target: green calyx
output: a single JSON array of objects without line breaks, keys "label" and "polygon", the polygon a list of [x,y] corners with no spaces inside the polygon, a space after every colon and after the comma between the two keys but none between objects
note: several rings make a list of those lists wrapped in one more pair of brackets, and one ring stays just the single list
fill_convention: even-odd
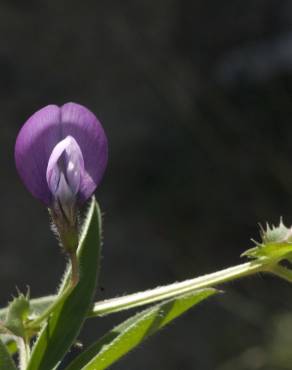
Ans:
[{"label": "green calyx", "polygon": [[249,249],[242,254],[242,256],[246,256],[253,259],[267,259],[271,260],[271,262],[276,264],[284,259],[288,260],[292,260],[292,228],[287,228],[281,219],[278,226],[266,224],[266,229],[261,228],[260,232],[261,238],[261,242],[254,241],[257,246]]},{"label": "green calyx", "polygon": [[24,338],[26,334],[25,322],[27,321],[29,314],[30,307],[29,298],[29,294],[25,295],[21,293],[11,301],[8,306],[7,311],[6,317],[2,325],[3,330],[16,336]]},{"label": "green calyx", "polygon": [[76,252],[78,245],[79,239],[78,216],[78,211],[74,208],[70,214],[69,218],[66,213],[62,212],[59,208],[50,208],[49,212],[52,219],[52,228],[56,233],[62,247],[66,253],[70,254]]}]

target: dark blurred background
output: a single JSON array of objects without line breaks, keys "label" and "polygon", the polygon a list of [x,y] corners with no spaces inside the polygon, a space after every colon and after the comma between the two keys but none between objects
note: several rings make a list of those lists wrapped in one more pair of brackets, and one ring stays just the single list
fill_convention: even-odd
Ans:
[{"label": "dark blurred background", "polygon": [[[0,7],[0,133],[1,196],[0,303],[4,306],[18,287],[24,291],[29,284],[33,297],[53,293],[66,263],[49,228],[47,211],[25,189],[16,173],[13,156],[15,137],[22,124],[36,110],[50,103],[62,104],[70,100],[86,105],[97,114],[106,129],[110,146],[110,160],[104,180],[96,193],[104,214],[104,241],[102,270],[97,299],[107,298],[189,278],[240,262],[239,254],[252,245],[250,238],[258,239],[258,223],[277,223],[281,215],[289,226],[292,222],[292,3],[287,0],[222,0],[92,1],[1,0]],[[261,275],[224,286],[227,294],[203,303],[115,365],[113,369],[206,370],[279,370],[292,369],[292,287],[282,281]],[[81,338],[85,345],[126,317],[128,313],[92,321],[86,325]]]}]

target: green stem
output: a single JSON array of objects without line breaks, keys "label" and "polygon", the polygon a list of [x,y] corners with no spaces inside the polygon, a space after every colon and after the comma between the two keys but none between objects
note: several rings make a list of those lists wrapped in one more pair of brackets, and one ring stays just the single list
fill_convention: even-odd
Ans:
[{"label": "green stem", "polygon": [[39,316],[34,320],[27,324],[27,329],[35,329],[39,328],[43,321],[47,319],[59,304],[59,303],[67,297],[72,291],[75,288],[79,281],[79,268],[78,263],[77,256],[75,252],[73,252],[69,254],[71,265],[71,276],[70,283],[66,288],[66,285],[64,285],[64,290],[62,287],[60,293],[49,307]]},{"label": "green stem", "polygon": [[70,294],[74,287],[75,286],[69,285],[60,295],[56,296],[56,298],[51,305],[34,320],[30,322],[26,325],[26,328],[29,329],[34,330],[32,329],[37,329],[41,326],[42,322],[48,318],[62,300],[63,300]]},{"label": "green stem", "polygon": [[222,270],[216,272],[180,282],[137,293],[95,303],[92,311],[89,315],[90,317],[101,316],[120,311],[160,301],[166,299],[172,298],[176,296],[189,293],[197,289],[211,287],[233,280],[254,274],[260,272],[269,272],[269,266],[267,262],[268,261],[260,260],[249,262]]},{"label": "green stem", "polygon": [[[121,311],[157,302],[162,300],[189,293],[197,289],[212,287],[247,276],[253,275],[260,272],[265,272],[274,273],[275,265],[270,260],[258,260],[249,262],[198,277],[145,291],[132,294],[95,303],[92,310],[88,315],[90,317],[102,316]],[[53,302],[45,312],[40,315],[37,319],[27,325],[31,328],[37,328],[49,315],[64,296],[65,295],[70,293],[72,286],[70,286],[64,290],[61,296],[57,296]],[[279,270],[274,274],[280,275]]]},{"label": "green stem", "polygon": [[29,362],[30,354],[29,338],[20,338],[20,337],[17,339],[19,351],[19,364],[20,370],[26,370],[28,362]]}]

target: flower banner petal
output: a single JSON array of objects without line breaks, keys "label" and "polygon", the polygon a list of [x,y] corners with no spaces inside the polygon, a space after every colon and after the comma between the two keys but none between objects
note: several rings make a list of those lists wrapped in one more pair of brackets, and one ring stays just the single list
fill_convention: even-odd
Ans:
[{"label": "flower banner petal", "polygon": [[95,115],[82,105],[71,103],[67,103],[61,107],[62,133],[63,137],[70,135],[74,137],[80,147],[83,156],[86,173],[83,177],[80,185],[79,200],[82,202],[90,197],[101,180],[107,164],[108,152],[107,138],[101,125]]},{"label": "flower banner petal", "polygon": [[17,169],[23,182],[32,195],[48,205],[51,203],[52,197],[46,179],[46,171],[49,158],[56,143],[60,141],[61,137],[60,120],[61,116],[59,107],[55,105],[49,105],[38,111],[29,118],[21,129],[16,140],[15,151],[15,160]]}]

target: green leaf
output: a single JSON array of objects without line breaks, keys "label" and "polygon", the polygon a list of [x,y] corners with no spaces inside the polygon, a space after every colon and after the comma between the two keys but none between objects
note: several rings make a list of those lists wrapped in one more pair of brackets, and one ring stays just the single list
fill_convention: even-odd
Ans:
[{"label": "green leaf", "polygon": [[209,288],[210,289],[198,290],[190,294],[177,297],[163,302],[145,310],[132,317],[109,332],[80,355],[65,369],[67,370],[102,370],[107,368],[142,342],[151,335],[155,333],[177,317],[195,305],[217,292],[215,289]]},{"label": "green leaf", "polygon": [[100,261],[101,225],[100,210],[95,200],[93,199],[88,213],[83,232],[78,249],[78,259],[80,270],[80,280],[78,284],[69,295],[59,302],[48,321],[43,328],[34,346],[27,370],[52,370],[64,356],[76,339],[81,329],[87,313],[91,306],[93,297],[95,290]]},{"label": "green leaf", "polygon": [[17,370],[17,369],[6,347],[2,341],[0,339],[0,370]]}]

